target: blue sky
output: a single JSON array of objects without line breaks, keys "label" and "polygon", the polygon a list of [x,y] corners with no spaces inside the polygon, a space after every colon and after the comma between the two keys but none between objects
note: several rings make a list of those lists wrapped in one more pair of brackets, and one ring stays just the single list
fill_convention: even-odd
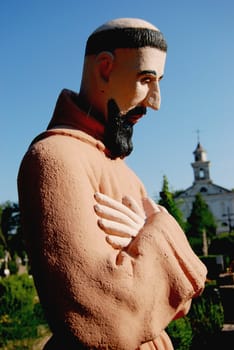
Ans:
[{"label": "blue sky", "polygon": [[162,103],[161,110],[157,112],[151,111],[135,126],[133,153],[127,158],[127,162],[143,181],[151,197],[156,197],[161,188],[163,175],[167,176],[171,190],[185,189],[193,183],[193,172],[190,164],[193,160],[193,152],[197,143],[197,135],[196,130],[200,129],[200,140],[207,152],[211,165],[210,174],[214,183],[229,189],[234,188],[234,104],[234,2],[230,0],[170,0],[134,0],[103,1],[55,0],[0,0],[0,41],[1,45],[0,64],[0,119],[1,123],[0,152],[0,204],[8,200],[18,202],[16,180],[20,162],[31,140],[39,133],[45,129],[50,119],[58,95],[63,88],[79,91],[84,49],[87,37],[96,27],[110,19],[120,17],[138,17],[152,22],[165,34],[169,47],[164,79],[161,83]]}]

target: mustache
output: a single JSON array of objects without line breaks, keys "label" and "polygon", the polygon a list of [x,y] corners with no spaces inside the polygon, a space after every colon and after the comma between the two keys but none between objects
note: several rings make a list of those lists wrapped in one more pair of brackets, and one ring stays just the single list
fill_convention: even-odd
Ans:
[{"label": "mustache", "polygon": [[122,115],[120,114],[120,110],[117,104],[114,99],[110,99],[108,102],[108,117],[129,117],[142,114],[142,115],[146,114],[147,110],[147,108],[143,106],[137,106],[130,110],[125,114]]},{"label": "mustache", "polygon": [[133,116],[136,115],[145,115],[147,111],[147,108],[142,106],[136,106],[136,107],[128,111],[125,115],[127,117]]}]

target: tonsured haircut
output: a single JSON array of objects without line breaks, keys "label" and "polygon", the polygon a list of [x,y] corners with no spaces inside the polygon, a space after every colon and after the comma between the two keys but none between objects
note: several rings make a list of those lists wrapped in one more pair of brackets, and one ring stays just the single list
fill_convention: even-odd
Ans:
[{"label": "tonsured haircut", "polygon": [[108,51],[112,52],[118,48],[132,48],[153,47],[165,52],[167,51],[167,44],[162,32],[156,30],[145,28],[126,27],[122,28],[116,28],[97,31],[90,35],[87,41],[86,46],[85,55],[97,54],[103,51]]}]

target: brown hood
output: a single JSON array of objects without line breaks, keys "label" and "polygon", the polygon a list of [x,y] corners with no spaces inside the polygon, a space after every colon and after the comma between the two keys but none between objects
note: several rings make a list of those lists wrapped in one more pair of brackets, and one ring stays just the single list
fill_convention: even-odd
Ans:
[{"label": "brown hood", "polygon": [[103,123],[93,117],[80,109],[76,102],[79,96],[78,94],[72,91],[67,89],[63,89],[60,94],[57,101],[52,118],[46,130],[61,127],[66,128],[70,128],[79,130],[83,131],[99,140],[103,141],[104,127]]}]

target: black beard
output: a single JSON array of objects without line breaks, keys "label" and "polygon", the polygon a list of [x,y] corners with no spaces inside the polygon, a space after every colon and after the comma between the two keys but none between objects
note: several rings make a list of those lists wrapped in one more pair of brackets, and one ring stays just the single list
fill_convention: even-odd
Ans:
[{"label": "black beard", "polygon": [[127,156],[132,152],[133,148],[132,138],[133,132],[133,128],[134,124],[128,117],[139,114],[146,114],[146,107],[136,107],[125,114],[120,116],[120,111],[115,101],[112,99],[108,101],[108,119],[107,123],[105,127],[104,138],[104,144],[108,149],[110,153],[110,157],[114,159],[118,157],[123,158]]}]

